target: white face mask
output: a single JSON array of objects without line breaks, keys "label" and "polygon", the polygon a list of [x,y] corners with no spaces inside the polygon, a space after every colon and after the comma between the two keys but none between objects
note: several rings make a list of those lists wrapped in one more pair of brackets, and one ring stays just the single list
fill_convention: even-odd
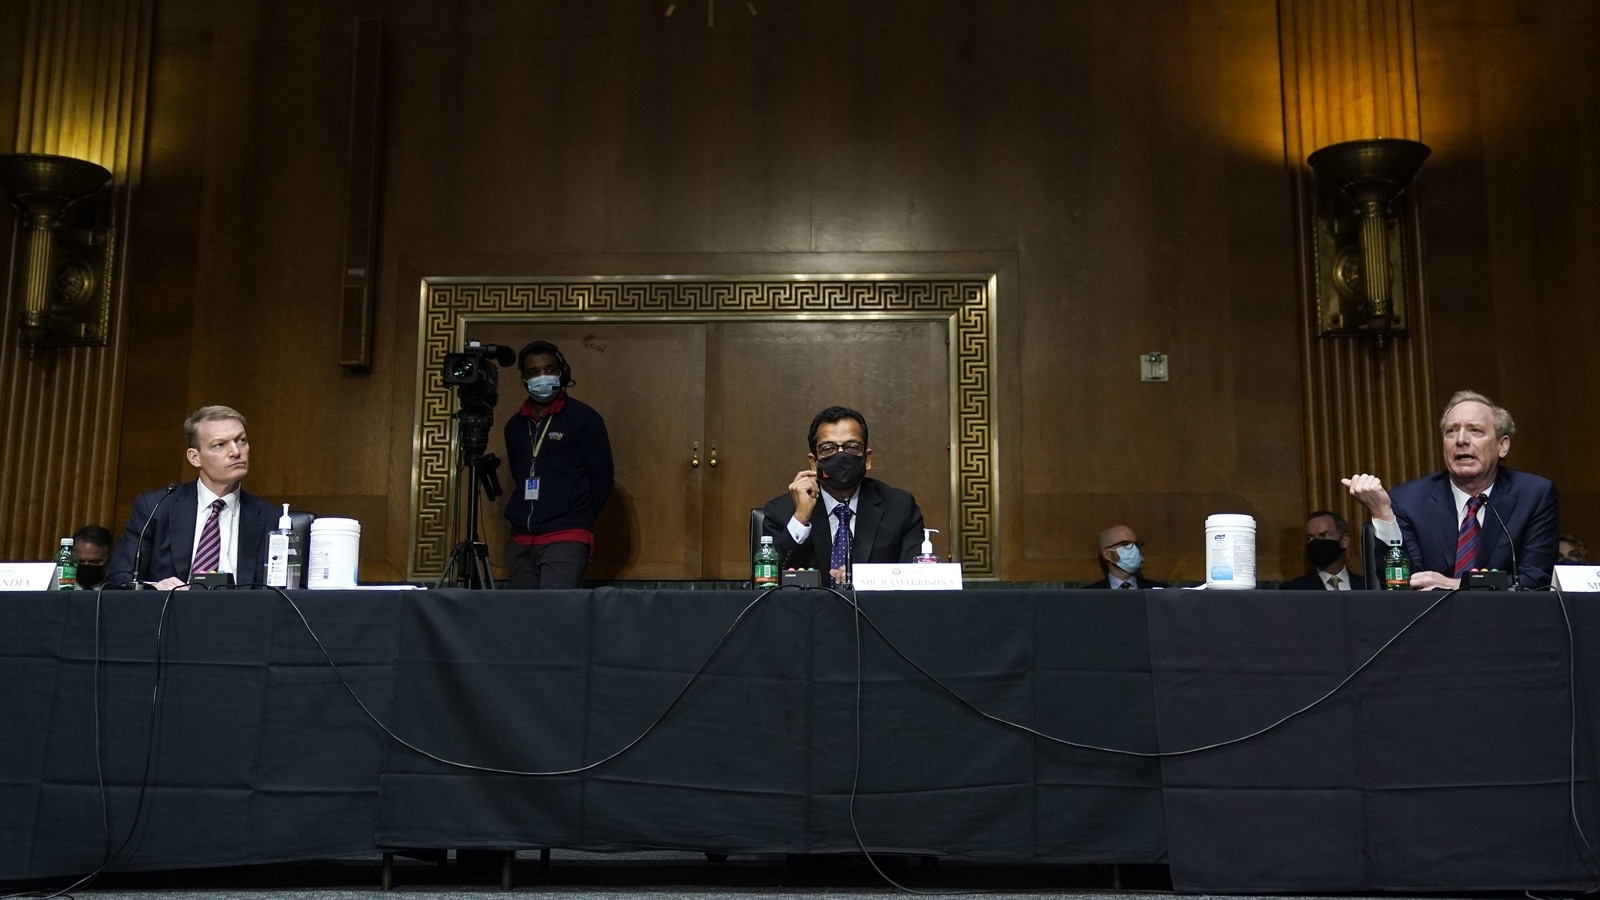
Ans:
[{"label": "white face mask", "polygon": [[1142,565],[1142,553],[1139,547],[1132,545],[1125,545],[1117,549],[1118,561],[1117,565],[1125,571],[1131,573],[1137,572]]},{"label": "white face mask", "polygon": [[561,377],[554,375],[541,375],[526,379],[525,384],[530,395],[536,402],[545,403],[553,399],[560,390]]}]

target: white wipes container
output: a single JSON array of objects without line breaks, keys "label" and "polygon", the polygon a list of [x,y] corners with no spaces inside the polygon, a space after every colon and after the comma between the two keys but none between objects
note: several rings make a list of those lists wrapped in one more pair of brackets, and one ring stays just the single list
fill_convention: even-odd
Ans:
[{"label": "white wipes container", "polygon": [[1206,587],[1212,590],[1247,590],[1256,588],[1256,525],[1252,516],[1240,514],[1213,514],[1206,519],[1205,528],[1207,580]]},{"label": "white wipes container", "polygon": [[319,518],[311,523],[307,567],[307,588],[312,589],[346,589],[356,587],[359,561],[360,526],[359,520],[344,518]]}]

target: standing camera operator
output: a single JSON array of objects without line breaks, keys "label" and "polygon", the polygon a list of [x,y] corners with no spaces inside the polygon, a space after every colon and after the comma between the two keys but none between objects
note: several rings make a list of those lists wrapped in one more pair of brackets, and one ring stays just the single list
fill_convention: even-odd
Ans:
[{"label": "standing camera operator", "polygon": [[578,589],[593,548],[595,520],[612,492],[614,475],[612,453],[604,420],[592,407],[568,395],[565,388],[573,384],[570,366],[555,344],[534,340],[518,353],[518,364],[529,398],[506,424],[504,432],[510,471],[515,481],[505,513],[512,527],[505,560],[512,589]]}]

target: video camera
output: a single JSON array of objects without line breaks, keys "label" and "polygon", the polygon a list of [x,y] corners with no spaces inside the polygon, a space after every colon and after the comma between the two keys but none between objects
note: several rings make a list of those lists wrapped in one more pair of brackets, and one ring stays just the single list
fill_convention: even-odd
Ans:
[{"label": "video camera", "polygon": [[493,424],[493,411],[498,399],[499,367],[515,365],[516,352],[508,346],[481,343],[475,340],[469,342],[462,352],[446,354],[442,368],[442,382],[457,392],[459,408],[455,415],[460,425],[459,431],[462,457],[466,465],[475,466],[482,460],[488,445],[489,431]]}]

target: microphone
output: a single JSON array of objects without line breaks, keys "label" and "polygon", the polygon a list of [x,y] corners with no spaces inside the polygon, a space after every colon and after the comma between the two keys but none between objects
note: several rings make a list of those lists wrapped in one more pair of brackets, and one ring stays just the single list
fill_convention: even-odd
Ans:
[{"label": "microphone", "polygon": [[139,534],[133,565],[132,589],[139,590],[146,588],[141,579],[142,573],[141,567],[142,555],[146,533],[153,522],[156,513],[162,504],[176,489],[178,483],[169,483],[162,495],[155,504]]},{"label": "microphone", "polygon": [[1505,523],[1495,507],[1491,504],[1488,494],[1484,493],[1477,496],[1481,505],[1490,510],[1500,525],[1510,548],[1512,559],[1512,570],[1508,590],[1513,591],[1520,590],[1519,578],[1520,572],[1515,544]]}]

